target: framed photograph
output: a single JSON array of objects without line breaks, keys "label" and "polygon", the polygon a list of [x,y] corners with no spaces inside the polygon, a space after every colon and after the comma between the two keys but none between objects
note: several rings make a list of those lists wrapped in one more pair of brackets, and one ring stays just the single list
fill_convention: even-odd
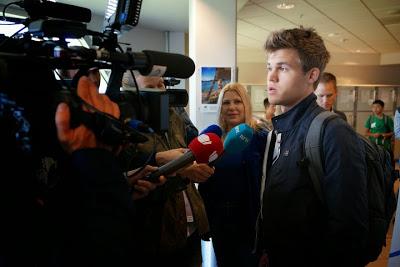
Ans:
[{"label": "framed photograph", "polygon": [[[202,95],[201,104],[204,105],[216,105],[218,100],[219,94],[223,87],[228,83],[232,82],[232,67],[201,67],[201,91]],[[212,107],[208,107],[202,110],[208,110],[212,111],[213,109]]]}]

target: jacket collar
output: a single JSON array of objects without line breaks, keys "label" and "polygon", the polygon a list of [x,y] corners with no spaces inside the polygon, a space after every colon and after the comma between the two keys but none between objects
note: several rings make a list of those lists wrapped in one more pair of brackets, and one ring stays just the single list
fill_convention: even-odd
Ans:
[{"label": "jacket collar", "polygon": [[288,111],[272,118],[274,129],[278,132],[284,132],[289,131],[294,128],[300,123],[302,123],[304,116],[310,115],[312,110],[318,106],[316,102],[316,97],[314,93],[312,93],[305,98],[295,106]]}]

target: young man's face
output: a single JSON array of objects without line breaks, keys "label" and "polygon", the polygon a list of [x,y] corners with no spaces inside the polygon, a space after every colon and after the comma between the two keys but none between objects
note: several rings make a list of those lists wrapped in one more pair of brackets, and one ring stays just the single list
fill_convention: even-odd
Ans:
[{"label": "young man's face", "polygon": [[331,111],[335,102],[337,94],[336,95],[336,90],[333,82],[329,82],[325,83],[320,82],[318,85],[317,90],[316,88],[315,93],[317,97],[317,101],[318,105],[329,111]]},{"label": "young man's face", "polygon": [[286,111],[294,106],[311,93],[313,92],[312,82],[308,77],[310,73],[304,73],[301,66],[299,56],[296,50],[292,49],[281,49],[276,51],[275,51],[268,54],[267,66],[268,72],[267,76],[268,84],[268,98],[271,104],[282,105],[283,110]]},{"label": "young man's face", "polygon": [[372,106],[372,110],[374,114],[379,115],[381,115],[383,112],[383,107],[379,104],[373,104]]}]

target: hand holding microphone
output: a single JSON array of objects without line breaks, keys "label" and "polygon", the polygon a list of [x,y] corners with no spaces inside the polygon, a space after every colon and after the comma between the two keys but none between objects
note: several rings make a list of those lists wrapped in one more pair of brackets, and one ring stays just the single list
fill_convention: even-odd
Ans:
[{"label": "hand holding microphone", "polygon": [[200,135],[192,141],[189,145],[189,150],[180,157],[158,168],[157,170],[145,178],[149,181],[156,181],[160,175],[167,175],[177,171],[178,170],[195,161],[198,163],[205,163],[207,164],[217,159],[221,154],[223,150],[223,145],[221,140],[216,134],[212,133],[206,133]]},{"label": "hand holding microphone", "polygon": [[188,167],[180,169],[177,173],[182,177],[186,177],[187,178],[191,181],[197,183],[199,183],[207,181],[210,176],[214,174],[214,168],[209,166],[208,164],[202,163],[194,163]]},{"label": "hand holding microphone", "polygon": [[143,179],[143,177],[144,177],[153,171],[155,171],[157,168],[153,166],[147,165],[143,168],[140,168],[140,170],[133,170],[128,172],[126,176],[127,176],[127,180],[129,185],[134,189],[132,193],[132,198],[135,200],[140,199],[145,197],[153,190],[158,186],[162,185],[166,182],[166,178],[164,176],[160,176],[158,181],[154,183],[155,182],[150,182]]}]

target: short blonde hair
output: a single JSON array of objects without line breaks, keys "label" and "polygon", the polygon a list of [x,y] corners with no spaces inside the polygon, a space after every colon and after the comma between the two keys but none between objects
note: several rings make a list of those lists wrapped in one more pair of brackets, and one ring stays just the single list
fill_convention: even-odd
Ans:
[{"label": "short blonde hair", "polygon": [[243,102],[245,114],[245,123],[249,125],[251,127],[255,129],[256,127],[256,121],[253,119],[252,114],[252,108],[249,96],[246,89],[242,84],[238,83],[229,83],[224,86],[219,95],[218,103],[219,107],[219,109],[218,122],[221,128],[226,132],[227,130],[227,125],[225,121],[223,120],[222,115],[222,103],[224,96],[226,92],[234,92],[238,94]]}]

